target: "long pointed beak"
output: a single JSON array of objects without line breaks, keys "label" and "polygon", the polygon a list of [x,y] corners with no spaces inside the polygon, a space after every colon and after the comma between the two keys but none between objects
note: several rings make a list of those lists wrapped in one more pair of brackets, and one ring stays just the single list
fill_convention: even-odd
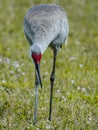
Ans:
[{"label": "long pointed beak", "polygon": [[40,70],[39,63],[35,63],[35,67],[36,67],[37,74],[41,88],[42,88],[42,83],[40,74]]}]

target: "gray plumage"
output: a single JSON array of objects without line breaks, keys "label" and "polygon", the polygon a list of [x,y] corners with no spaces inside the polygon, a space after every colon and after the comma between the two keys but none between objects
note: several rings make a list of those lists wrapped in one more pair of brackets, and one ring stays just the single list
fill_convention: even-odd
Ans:
[{"label": "gray plumage", "polygon": [[59,49],[66,40],[67,40],[68,36],[69,29],[67,17],[65,12],[63,8],[59,6],[51,4],[41,4],[43,5],[39,5],[31,7],[25,16],[24,21],[24,31],[27,39],[31,47],[30,48],[30,54],[34,62],[35,66],[35,72],[36,76],[35,83],[36,88],[35,101],[34,118],[34,125],[36,124],[37,118],[37,113],[38,95],[38,88],[39,84],[42,88],[42,85],[40,73],[40,62],[42,55],[49,45],[52,49],[53,47],[53,52],[54,56],[53,59],[53,63],[52,72],[50,78],[51,83],[50,100],[49,121],[50,120],[51,120],[52,103],[53,87],[53,86],[55,78],[55,66],[57,53]]},{"label": "gray plumage", "polygon": [[31,52],[33,52],[40,53],[40,52],[37,51],[41,51],[41,53],[42,54],[43,54],[47,47],[50,46],[54,46],[59,48],[66,39],[67,41],[69,29],[68,25],[68,21],[66,15],[66,14],[63,8],[59,6],[51,4],[41,4],[43,5],[39,5],[31,7],[25,16],[24,21],[24,31],[27,38],[31,46]]}]

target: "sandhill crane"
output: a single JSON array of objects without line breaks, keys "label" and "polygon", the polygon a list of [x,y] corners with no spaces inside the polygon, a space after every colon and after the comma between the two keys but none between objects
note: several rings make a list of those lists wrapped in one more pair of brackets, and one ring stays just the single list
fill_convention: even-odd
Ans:
[{"label": "sandhill crane", "polygon": [[36,85],[35,94],[35,100],[34,119],[34,125],[36,124],[37,118],[37,114],[38,96],[38,86],[40,85],[42,89],[42,83],[40,73],[40,62],[43,54],[47,48],[47,47],[51,47],[53,50],[54,57],[53,60],[53,65],[52,72],[50,78],[51,83],[50,98],[50,105],[49,116],[49,120],[51,120],[52,103],[53,87],[54,82],[55,78],[55,66],[56,58],[58,51],[62,46],[62,45],[66,40],[67,42],[69,29],[66,13],[63,8],[57,5],[51,4],[41,4],[33,6],[29,9],[24,18],[24,32],[28,41],[30,45],[30,57],[31,55],[33,62],[34,60],[36,78],[35,79],[35,87]]}]

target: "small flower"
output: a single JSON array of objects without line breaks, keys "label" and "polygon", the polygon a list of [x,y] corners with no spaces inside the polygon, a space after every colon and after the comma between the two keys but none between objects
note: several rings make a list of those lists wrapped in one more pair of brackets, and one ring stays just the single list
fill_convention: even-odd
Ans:
[{"label": "small flower", "polygon": [[71,83],[74,84],[76,82],[73,80],[71,80]]},{"label": "small flower", "polygon": [[23,72],[20,74],[24,76],[26,74]]},{"label": "small flower", "polygon": [[48,75],[48,72],[45,72],[45,75]]},{"label": "small flower", "polygon": [[13,65],[15,68],[19,68],[20,65],[19,64],[16,60],[13,64]]},{"label": "small flower", "polygon": [[90,117],[87,119],[90,121],[93,119]]},{"label": "small flower", "polygon": [[86,92],[86,88],[83,87],[82,90],[82,92]]},{"label": "small flower", "polygon": [[10,59],[8,58],[6,58],[6,63],[10,64],[8,63],[10,63]]},{"label": "small flower", "polygon": [[46,129],[52,129],[52,126],[48,124],[46,125]]},{"label": "small flower", "polygon": [[46,60],[43,60],[44,65],[46,62]]},{"label": "small flower", "polygon": [[61,90],[57,89],[57,93],[60,93],[60,91]]},{"label": "small flower", "polygon": [[79,86],[76,88],[79,90],[82,88]]},{"label": "small flower", "polygon": [[13,74],[15,72],[12,70],[11,69],[10,74]]},{"label": "small flower", "polygon": [[7,81],[4,79],[3,78],[2,83],[5,83]]},{"label": "small flower", "polygon": [[85,66],[82,64],[79,65],[81,69],[82,68]]},{"label": "small flower", "polygon": [[10,59],[8,58],[7,57],[4,61],[5,64],[9,64],[10,63]]},{"label": "small flower", "polygon": [[67,99],[63,96],[62,97],[62,98],[65,102]]},{"label": "small flower", "polygon": [[68,92],[65,94],[69,95],[71,93]]},{"label": "small flower", "polygon": [[74,61],[75,59],[75,57],[70,57],[69,59],[70,61]]}]

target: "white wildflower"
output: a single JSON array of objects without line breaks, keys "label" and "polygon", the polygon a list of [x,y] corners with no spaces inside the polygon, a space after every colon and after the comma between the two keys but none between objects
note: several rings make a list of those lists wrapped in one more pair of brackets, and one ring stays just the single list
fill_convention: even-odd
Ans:
[{"label": "white wildflower", "polygon": [[46,129],[52,129],[53,127],[51,125],[47,124],[46,127]]},{"label": "white wildflower", "polygon": [[11,69],[10,74],[13,74],[15,72],[12,70]]},{"label": "white wildflower", "polygon": [[82,88],[79,86],[76,88],[79,90]]},{"label": "white wildflower", "polygon": [[24,77],[25,73],[24,72],[21,73]]},{"label": "white wildflower", "polygon": [[6,58],[4,62],[6,65],[6,63],[9,64],[10,63],[10,59],[8,58]]},{"label": "white wildflower", "polygon": [[70,57],[69,59],[70,61],[74,61],[75,59],[75,57]]},{"label": "white wildflower", "polygon": [[87,119],[90,121],[93,119],[90,117]]},{"label": "white wildflower", "polygon": [[57,89],[57,93],[60,93],[60,91],[61,90]]},{"label": "white wildflower", "polygon": [[19,68],[20,65],[19,64],[16,60],[13,64],[13,65],[15,68]]},{"label": "white wildflower", "polygon": [[5,83],[7,81],[4,79],[3,78],[2,83]]},{"label": "white wildflower", "polygon": [[85,66],[82,64],[79,65],[81,69],[82,68]]},{"label": "white wildflower", "polygon": [[45,75],[48,75],[48,72],[45,72]]},{"label": "white wildflower", "polygon": [[63,96],[62,97],[62,98],[65,102],[67,99]]},{"label": "white wildflower", "polygon": [[43,60],[44,65],[46,62],[46,60]]},{"label": "white wildflower", "polygon": [[74,84],[76,82],[73,80],[71,80],[71,83]]},{"label": "white wildflower", "polygon": [[86,92],[86,88],[83,87],[82,90],[82,92]]},{"label": "white wildflower", "polygon": [[71,93],[67,92],[66,95],[69,95]]}]

